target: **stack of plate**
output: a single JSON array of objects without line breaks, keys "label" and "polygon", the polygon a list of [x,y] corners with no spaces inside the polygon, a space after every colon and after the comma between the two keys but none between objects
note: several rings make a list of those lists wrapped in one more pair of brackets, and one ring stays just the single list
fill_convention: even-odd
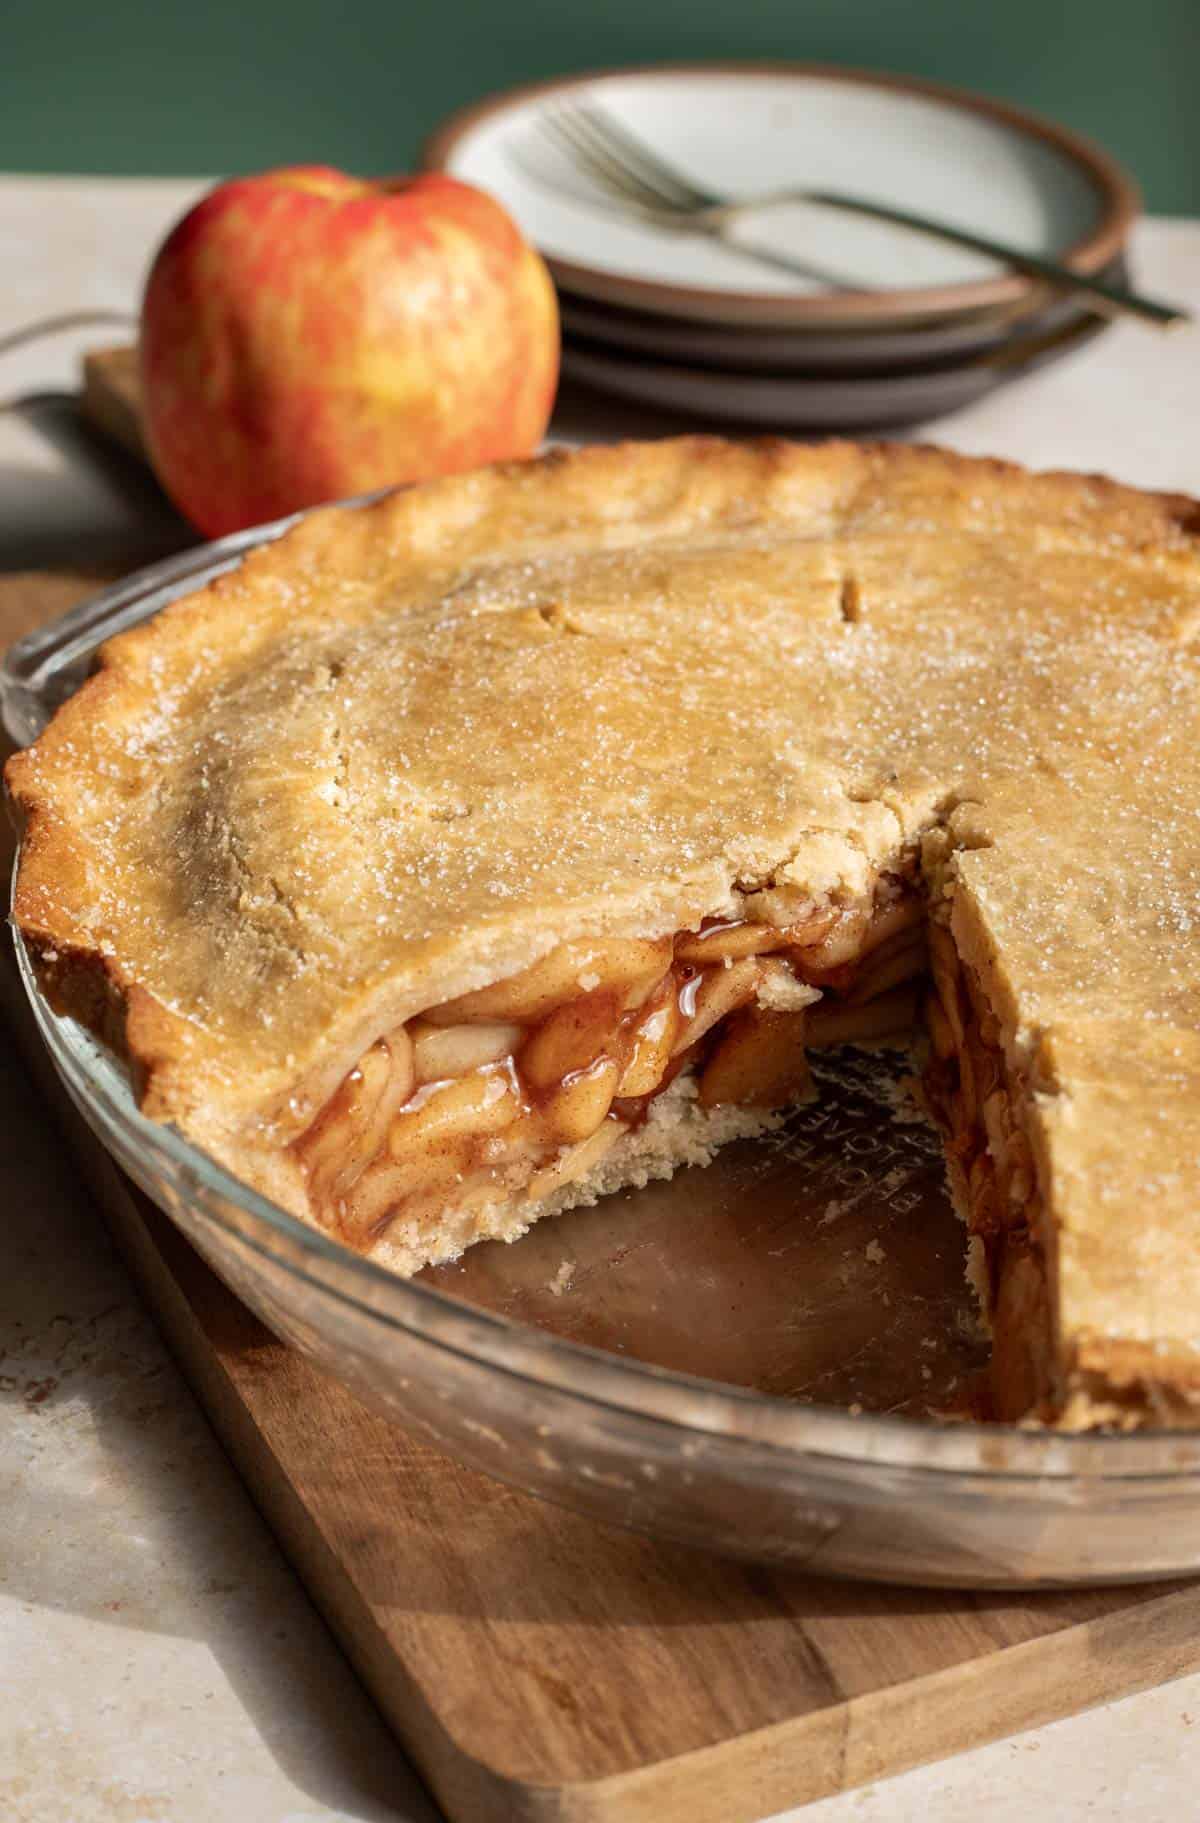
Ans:
[{"label": "stack of plate", "polygon": [[1125,281],[1125,245],[1138,209],[1137,189],[1107,156],[1069,132],[993,100],[910,80],[812,65],[666,67],[544,84],[496,97],[455,117],[431,140],[424,162],[496,194],[545,254],[560,290],[564,374],[630,400],[713,419],[799,429],[852,430],[915,423],[951,411],[1081,345],[1106,325],[1086,304],[950,243],[814,203],[776,203],[740,220],[725,238],[663,229],[627,215],[544,132],[544,117],[566,103],[589,101],[707,190],[743,197],[802,187],[853,193],[951,222],[1092,274]]}]

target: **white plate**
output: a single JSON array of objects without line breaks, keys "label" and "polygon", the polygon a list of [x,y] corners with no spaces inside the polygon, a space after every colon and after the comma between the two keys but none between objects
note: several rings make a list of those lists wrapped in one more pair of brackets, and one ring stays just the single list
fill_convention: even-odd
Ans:
[{"label": "white plate", "polygon": [[[579,295],[639,309],[712,321],[786,324],[893,321],[1019,300],[1033,289],[1030,281],[973,252],[901,229],[810,204],[777,206],[739,225],[736,235],[807,263],[809,276],[783,274],[710,237],[662,232],[552,190],[515,161],[534,139],[539,114],[567,99],[594,101],[705,187],[744,196],[794,184],[844,190],[915,209],[1093,272],[1119,252],[1139,204],[1135,187],[1107,157],[1065,130],[995,101],[907,79],[804,65],[758,66],[687,66],[615,73],[535,86],[491,99],[455,117],[433,137],[423,158],[427,168],[443,169],[496,195],[546,255],[560,283]],[[591,186],[559,158],[561,180],[586,197]],[[551,168],[556,155],[539,144],[538,163]]]},{"label": "white plate", "polygon": [[818,377],[694,368],[563,344],[562,374],[625,400],[727,423],[792,430],[859,431],[910,425],[940,417],[976,401],[998,386],[1027,373],[1092,339],[1108,325],[1089,317],[1064,331],[1051,347],[1023,359],[974,360],[954,367],[895,375]]}]

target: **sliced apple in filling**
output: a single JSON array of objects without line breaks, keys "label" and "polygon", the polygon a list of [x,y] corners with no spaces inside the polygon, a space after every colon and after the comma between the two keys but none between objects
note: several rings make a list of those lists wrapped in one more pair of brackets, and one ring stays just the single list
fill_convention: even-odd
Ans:
[{"label": "sliced apple in filling", "polygon": [[909,879],[885,873],[859,902],[818,905],[785,893],[747,896],[747,915],[664,937],[573,942],[560,945],[522,973],[431,1008],[376,1040],[293,1148],[322,1221],[355,1247],[372,1247],[397,1220],[433,1226],[446,1209],[519,1198],[531,1221],[545,1200],[575,1185],[585,1194],[588,1175],[623,1142],[632,1153],[635,1135],[672,1091],[707,1117],[729,1107],[756,1111],[762,1119],[808,1092],[807,1044],[888,1039],[908,1030],[926,961],[919,900]]}]

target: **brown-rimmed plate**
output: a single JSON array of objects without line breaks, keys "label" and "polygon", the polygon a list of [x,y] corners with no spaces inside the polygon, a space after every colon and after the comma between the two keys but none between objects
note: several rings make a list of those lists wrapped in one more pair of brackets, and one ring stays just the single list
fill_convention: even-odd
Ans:
[{"label": "brown-rimmed plate", "polygon": [[567,378],[622,399],[720,423],[790,431],[869,432],[913,426],[940,418],[979,400],[999,386],[1027,374],[1089,342],[1107,327],[1104,319],[1089,315],[1046,335],[1020,339],[985,356],[930,368],[888,373],[795,373],[734,370],[667,363],[567,338],[563,345],[562,372]]},{"label": "brown-rimmed plate", "polygon": [[[1029,305],[949,317],[945,320],[909,326],[813,330],[738,327],[673,319],[599,303],[562,291],[558,297],[563,333],[569,342],[594,346],[610,353],[747,373],[881,375],[955,364],[1009,350],[1092,316],[1085,301],[1066,294],[1035,296]],[[1114,284],[1128,284],[1128,269],[1122,256],[1105,269],[1103,277]]]},{"label": "brown-rimmed plate", "polygon": [[[855,192],[968,226],[1086,272],[1098,272],[1121,251],[1140,204],[1135,185],[1105,153],[1063,128],[993,99],[913,79],[817,64],[670,65],[582,76],[516,89],[463,110],[436,132],[424,151],[424,168],[447,171],[498,196],[546,256],[557,281],[578,296],[642,311],[707,322],[798,327],[890,325],[1020,304],[1033,296],[1033,281],[972,252],[932,238],[813,204],[781,205],[744,220],[725,240],[661,230],[616,213],[598,196],[586,202],[587,180],[564,165],[559,174],[574,196],[543,180],[556,155],[539,142],[536,155],[543,177],[531,175],[528,154],[538,136],[538,116],[565,100],[591,99],[708,189],[741,196],[799,186]],[[786,255],[798,268],[785,274],[748,256],[749,243]]]}]

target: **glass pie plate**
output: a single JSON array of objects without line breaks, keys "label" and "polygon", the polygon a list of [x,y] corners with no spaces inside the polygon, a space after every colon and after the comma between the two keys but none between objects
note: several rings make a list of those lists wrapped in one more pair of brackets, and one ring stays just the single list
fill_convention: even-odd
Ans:
[{"label": "glass pie plate", "polygon": [[[899,1093],[906,1062],[882,1053],[830,1053],[818,1066],[820,1096],[765,1139],[728,1146],[713,1165],[542,1223],[514,1245],[480,1245],[458,1263],[405,1282],[294,1219],[237,1181],[179,1135],[140,1116],[119,1063],[73,1022],[56,1017],[42,998],[18,935],[17,961],[42,1036],[71,1098],[125,1170],[172,1218],[229,1285],[278,1333],[382,1412],[488,1474],[606,1520],[697,1546],[834,1574],[898,1582],[1001,1588],[1164,1578],[1200,1568],[1200,1432],[1066,1435],[956,1419],[983,1356],[963,1271],[964,1238],[945,1197],[938,1143]],[[191,551],[136,575],[14,646],[0,674],[5,725],[18,744],[28,743],[86,674],[98,643],[236,564],[242,553],[281,534],[286,521]]]}]

